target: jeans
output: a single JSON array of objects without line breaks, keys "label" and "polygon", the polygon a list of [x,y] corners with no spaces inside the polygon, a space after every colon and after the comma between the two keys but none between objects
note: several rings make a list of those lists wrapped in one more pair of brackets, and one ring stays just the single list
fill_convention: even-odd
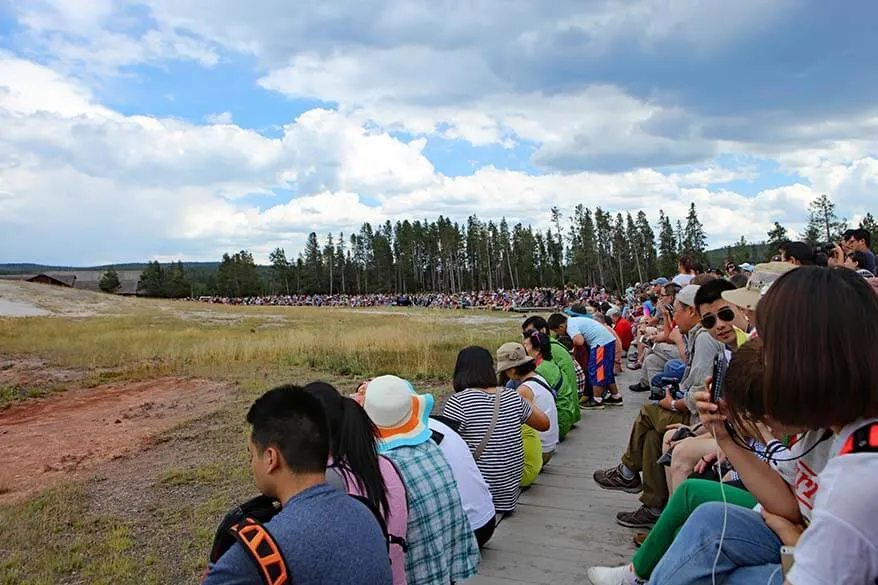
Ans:
[{"label": "jeans", "polygon": [[[671,546],[678,532],[695,510],[707,502],[722,502],[721,486],[718,482],[696,479],[689,479],[682,482],[671,495],[667,505],[646,539],[633,557],[633,564],[636,575],[643,579],[649,579],[653,570]],[[756,500],[749,492],[726,485],[724,488],[727,501],[731,504],[751,508],[756,505]]]},{"label": "jeans", "polygon": [[[780,548],[782,544],[776,535],[766,526],[759,513],[753,510],[729,504],[725,534],[722,543],[722,551],[716,564],[716,583],[724,585],[781,585],[784,579],[780,564]],[[649,582],[658,585],[710,585],[723,526],[724,506],[723,502],[711,502],[700,505],[692,514],[681,529],[662,559],[652,572]]]},{"label": "jeans", "polygon": [[623,464],[633,471],[643,473],[643,490],[640,500],[643,505],[653,508],[663,508],[668,498],[668,489],[664,468],[656,462],[662,456],[662,440],[669,424],[684,424],[689,418],[688,414],[666,410],[656,404],[647,404],[642,407],[632,427],[628,447],[621,460]]}]

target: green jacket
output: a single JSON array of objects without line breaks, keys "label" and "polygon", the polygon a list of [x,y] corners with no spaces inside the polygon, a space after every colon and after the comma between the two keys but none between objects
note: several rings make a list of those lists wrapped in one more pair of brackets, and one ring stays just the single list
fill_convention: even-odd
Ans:
[{"label": "green jacket", "polygon": [[[579,405],[576,375],[572,357],[564,346],[558,342],[553,340],[551,343],[552,363],[558,368],[564,379],[564,383],[558,393],[556,401],[559,423],[559,437],[563,438],[573,425],[580,420],[581,416]],[[550,385],[557,381],[556,377],[554,382],[546,378]]]}]

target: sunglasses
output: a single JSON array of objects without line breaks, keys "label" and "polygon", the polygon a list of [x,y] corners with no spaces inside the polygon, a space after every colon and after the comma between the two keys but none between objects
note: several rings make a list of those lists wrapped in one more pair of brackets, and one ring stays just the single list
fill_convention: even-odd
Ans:
[{"label": "sunglasses", "polygon": [[729,307],[722,307],[715,315],[711,314],[702,317],[701,324],[705,329],[712,329],[717,323],[718,319],[724,322],[730,322],[734,320],[735,314],[733,310]]}]

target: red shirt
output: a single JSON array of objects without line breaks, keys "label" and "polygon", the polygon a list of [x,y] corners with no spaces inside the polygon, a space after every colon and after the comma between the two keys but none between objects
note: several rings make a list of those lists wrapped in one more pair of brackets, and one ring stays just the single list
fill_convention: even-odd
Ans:
[{"label": "red shirt", "polygon": [[622,343],[623,349],[624,351],[628,351],[633,340],[633,334],[629,320],[623,318],[617,321],[614,327],[615,332],[617,333]]}]

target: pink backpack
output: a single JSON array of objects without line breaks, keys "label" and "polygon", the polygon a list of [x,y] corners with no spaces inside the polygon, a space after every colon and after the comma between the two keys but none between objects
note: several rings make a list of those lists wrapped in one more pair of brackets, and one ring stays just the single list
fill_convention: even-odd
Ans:
[{"label": "pink backpack", "polygon": [[[407,496],[405,486],[400,474],[391,460],[383,456],[379,456],[379,467],[383,478],[385,482],[389,511],[381,510],[385,523],[388,536],[388,545],[394,585],[406,585],[405,564],[405,554],[407,549],[406,538],[408,514]],[[353,496],[362,497],[363,493],[352,475],[341,466],[334,466],[344,478],[347,493]]]}]

